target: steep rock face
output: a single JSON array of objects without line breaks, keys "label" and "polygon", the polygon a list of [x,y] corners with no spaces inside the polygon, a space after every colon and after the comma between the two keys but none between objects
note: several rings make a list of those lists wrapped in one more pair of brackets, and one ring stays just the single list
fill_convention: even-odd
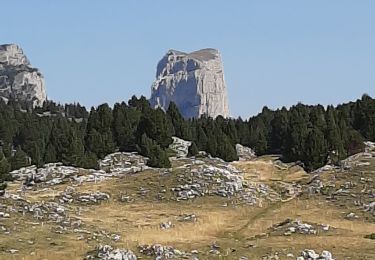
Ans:
[{"label": "steep rock face", "polygon": [[157,68],[156,79],[152,86],[152,92],[150,102],[151,106],[156,107],[160,107],[167,111],[170,102],[173,101],[179,109],[182,115],[186,118],[198,117],[204,114],[214,118],[220,115],[225,117],[229,117],[229,112],[227,100],[227,94],[221,58],[220,53],[214,49],[203,49],[189,54],[173,50],[168,51],[158,64]]},{"label": "steep rock face", "polygon": [[40,71],[32,66],[20,47],[14,44],[7,44],[5,45],[0,45],[0,98],[1,98],[7,101],[11,98],[22,101],[32,102],[34,106],[41,106],[46,99],[46,95],[44,79]]}]

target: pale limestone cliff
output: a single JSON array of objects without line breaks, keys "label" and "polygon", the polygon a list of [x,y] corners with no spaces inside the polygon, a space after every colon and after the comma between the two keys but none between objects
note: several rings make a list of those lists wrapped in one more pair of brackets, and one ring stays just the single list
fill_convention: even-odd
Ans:
[{"label": "pale limestone cliff", "polygon": [[12,98],[16,100],[31,102],[35,106],[41,106],[46,99],[45,85],[43,76],[39,70],[32,67],[29,61],[19,46],[14,44],[7,44],[5,45],[0,45],[0,97],[6,101]]},{"label": "pale limestone cliff", "polygon": [[185,53],[173,50],[168,51],[158,64],[157,68],[156,79],[152,86],[152,92],[150,102],[151,106],[156,107],[160,107],[167,111],[170,102],[174,101],[182,114],[185,118],[197,118],[204,114],[214,118],[220,115],[225,117],[229,117],[229,111],[227,99],[227,92],[224,77],[222,61],[219,51],[212,49],[204,49],[190,53]]}]

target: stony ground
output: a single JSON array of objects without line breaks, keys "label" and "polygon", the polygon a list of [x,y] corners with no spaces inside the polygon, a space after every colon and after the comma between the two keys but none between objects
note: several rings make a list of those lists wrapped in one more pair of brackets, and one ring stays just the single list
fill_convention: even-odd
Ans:
[{"label": "stony ground", "polygon": [[117,154],[104,160],[101,171],[59,169],[54,166],[55,175],[42,178],[33,170],[33,178],[22,178],[11,185],[6,195],[0,199],[0,259],[97,259],[98,255],[104,259],[110,255],[126,255],[127,259],[155,259],[180,258],[189,259],[296,259],[304,252],[305,258],[313,253],[305,249],[311,249],[325,257],[328,251],[337,259],[375,259],[375,241],[364,237],[375,232],[375,189],[374,185],[375,171],[375,159],[368,153],[354,157],[345,169],[326,168],[308,175],[299,166],[283,164],[274,157],[262,157],[249,161],[245,160],[228,164],[213,158],[188,159],[184,158],[173,160],[173,169],[151,169],[144,166],[144,161],[134,155]]}]

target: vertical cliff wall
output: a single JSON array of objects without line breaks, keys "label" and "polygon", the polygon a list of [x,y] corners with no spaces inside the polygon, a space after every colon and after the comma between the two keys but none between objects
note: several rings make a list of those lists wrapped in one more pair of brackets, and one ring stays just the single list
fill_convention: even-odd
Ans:
[{"label": "vertical cliff wall", "polygon": [[7,44],[5,45],[0,45],[0,98],[1,98],[7,101],[11,98],[22,101],[32,102],[34,106],[41,106],[46,99],[45,85],[43,76],[40,71],[32,66],[20,47],[14,44]]},{"label": "vertical cliff wall", "polygon": [[224,78],[223,65],[219,51],[212,49],[204,49],[190,53],[184,53],[179,51],[171,50],[161,59],[157,66],[156,79],[152,86],[152,92],[150,102],[153,107],[160,107],[166,110],[172,100],[177,106],[184,117],[187,118],[199,117],[204,114],[214,118],[220,115],[225,117],[229,117],[229,111],[227,99],[227,92]]}]

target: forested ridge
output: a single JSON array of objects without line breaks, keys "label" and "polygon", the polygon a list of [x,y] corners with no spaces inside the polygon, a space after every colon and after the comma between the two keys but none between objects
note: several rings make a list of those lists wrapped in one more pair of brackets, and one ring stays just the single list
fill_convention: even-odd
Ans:
[{"label": "forested ridge", "polygon": [[280,154],[285,162],[299,161],[308,170],[313,170],[329,162],[336,163],[341,159],[362,150],[364,140],[375,140],[375,100],[366,94],[359,100],[337,106],[324,107],[320,105],[311,106],[298,104],[288,109],[284,107],[274,111],[264,107],[261,113],[246,120],[240,119],[226,119],[220,116],[215,119],[204,117],[184,121],[175,104],[171,104],[166,112],[160,109],[152,109],[145,97],[138,98],[134,96],[127,102],[116,103],[112,109],[108,104],[103,104],[88,111],[78,104],[60,105],[48,100],[41,108],[32,109],[30,105],[12,101],[6,103],[0,100],[0,183],[10,178],[9,171],[33,164],[40,166],[49,162],[61,162],[65,164],[88,168],[97,168],[97,160],[114,151],[136,151],[149,158],[148,165],[155,167],[170,167],[168,156],[168,147],[172,142],[173,135],[193,142],[189,150],[189,155],[196,155],[199,150],[205,151],[215,157],[219,157],[227,161],[238,160],[234,144],[239,143],[254,149],[258,155],[269,154]]}]

